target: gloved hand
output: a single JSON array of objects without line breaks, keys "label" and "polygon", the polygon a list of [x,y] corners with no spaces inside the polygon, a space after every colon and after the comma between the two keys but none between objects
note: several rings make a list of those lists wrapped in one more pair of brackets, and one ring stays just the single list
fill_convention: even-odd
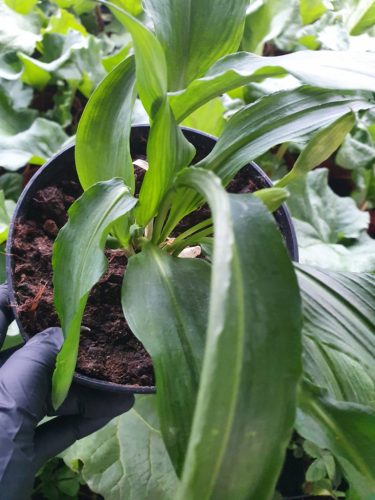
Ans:
[{"label": "gloved hand", "polygon": [[[10,349],[0,354],[0,387],[0,499],[15,500],[28,499],[31,493],[35,474],[42,464],[48,459],[61,452],[77,440],[99,429],[116,416],[129,410],[135,401],[133,395],[104,392],[73,384],[68,396],[58,411],[59,416],[39,426],[38,423],[47,415],[51,415],[52,406],[50,402],[51,382],[56,356],[63,342],[61,328],[49,328],[30,339],[23,347]],[[7,327],[13,316],[7,303],[6,286],[0,284],[0,347],[3,342]]]}]

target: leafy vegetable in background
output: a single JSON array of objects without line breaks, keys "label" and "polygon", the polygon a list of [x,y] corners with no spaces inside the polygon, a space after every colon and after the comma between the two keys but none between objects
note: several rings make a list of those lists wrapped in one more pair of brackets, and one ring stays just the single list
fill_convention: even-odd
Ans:
[{"label": "leafy vegetable in background", "polygon": [[[279,240],[270,245],[269,253],[279,248],[274,257],[256,250],[257,242],[245,241],[248,229],[240,231],[241,224],[257,224],[243,219],[251,207],[266,223],[269,239],[276,238],[271,219],[253,197],[227,198],[212,170],[227,182],[246,162],[262,154],[284,167],[275,171],[277,180],[294,166],[294,173],[281,180],[291,193],[288,202],[296,224],[302,262],[338,270],[375,271],[375,242],[367,234],[370,210],[375,206],[374,158],[375,112],[361,112],[374,104],[373,53],[349,54],[315,49],[372,48],[371,4],[367,3],[263,0],[259,2],[189,2],[191,17],[186,16],[186,4],[146,1],[144,13],[139,1],[120,0],[112,10],[81,1],[36,2],[32,0],[7,0],[0,13],[7,20],[0,33],[0,165],[14,171],[28,163],[40,164],[63,145],[74,132],[87,97],[92,95],[78,130],[77,162],[86,192],[80,202],[83,207],[100,187],[91,185],[120,175],[133,193],[133,176],[128,144],[130,125],[146,113],[135,94],[134,84],[151,119],[148,180],[138,204],[140,208],[118,219],[112,230],[130,254],[143,248],[144,241],[132,237],[145,227],[145,236],[154,241],[129,261],[129,270],[150,268],[140,286],[133,278],[135,292],[124,294],[124,308],[133,314],[134,328],[152,354],[157,372],[159,396],[140,397],[134,410],[67,451],[64,459],[73,468],[79,469],[92,488],[108,498],[174,498],[201,495],[248,495],[250,486],[256,489],[255,497],[272,495],[292,424],[298,355],[280,363],[280,354],[288,343],[282,334],[251,366],[240,358],[256,348],[228,318],[231,332],[235,331],[239,346],[227,380],[216,379],[230,386],[231,399],[213,390],[212,371],[217,357],[227,364],[227,352],[217,350],[216,338],[204,356],[204,321],[210,270],[217,282],[219,260],[225,249],[230,258],[227,281],[234,298],[249,282],[238,278],[237,265],[248,266],[259,288],[248,293],[260,293],[268,282],[264,273],[262,282],[248,260],[257,253],[275,264],[274,277],[287,273],[293,290],[292,272],[282,260]],[[297,270],[305,318],[303,336],[305,382],[300,390],[297,429],[309,441],[315,460],[307,472],[305,493],[334,490],[342,475],[350,484],[352,498],[363,498],[375,488],[368,454],[374,445],[373,426],[374,377],[372,371],[374,326],[370,320],[374,304],[373,277],[330,273],[301,267]],[[184,348],[187,364],[176,363],[175,371],[195,365],[189,373],[179,400],[174,401],[176,376],[163,370],[169,345],[162,352],[146,332],[158,325],[138,326],[148,319],[130,303],[141,289],[155,307],[162,299],[166,308],[172,297],[185,297],[187,312],[176,316],[174,331],[186,335]],[[213,265],[174,257],[158,247],[181,217],[201,203],[205,194],[214,206],[216,244]],[[198,165],[206,171],[176,175],[192,158],[174,119],[221,137],[212,154]],[[202,319],[199,328],[181,320],[194,304],[179,285],[184,274],[200,276]],[[307,172],[323,161],[343,167],[352,184],[346,198],[337,197],[329,187],[334,169]],[[213,285],[209,333],[214,331],[226,306],[226,292]],[[293,380],[285,397],[269,382],[261,367],[285,370]],[[17,199],[23,177],[9,172],[0,179],[6,198]],[[272,210],[286,197],[285,189],[258,193]],[[229,438],[208,433],[215,403],[219,429],[225,420]],[[256,373],[258,382],[247,401],[252,418],[242,408],[243,396]],[[283,427],[271,432],[276,411],[285,410]],[[232,467],[242,477],[235,485],[224,473]],[[9,201],[3,203],[4,238],[9,220]],[[78,289],[82,304],[93,282],[86,282]],[[183,237],[173,251],[176,256],[191,240]],[[259,315],[256,297],[246,314]],[[267,430],[261,425],[254,440],[257,418],[268,423]],[[273,302],[273,294],[266,292],[261,305]],[[144,207],[151,194],[154,200],[153,209]],[[66,318],[75,309],[72,303],[65,307]],[[288,402],[282,408],[270,393]],[[119,11],[119,7],[138,17],[138,21]],[[76,331],[81,315],[75,311],[74,322]],[[213,244],[201,234],[202,247]],[[218,339],[229,341],[225,327]],[[239,47],[258,55],[243,52],[229,55]],[[220,452],[205,456],[214,444]],[[196,404],[201,366],[203,377]],[[99,246],[104,246],[104,236],[98,233]],[[334,162],[331,154],[342,144]],[[133,59],[131,34],[134,38],[135,66]],[[264,459],[254,467],[254,456]],[[288,303],[279,314],[288,315]],[[298,52],[279,56],[281,50]],[[161,282],[160,289],[146,285]],[[137,233],[129,229],[137,221]],[[305,83],[325,90],[300,86]],[[187,149],[178,157],[182,143]],[[248,429],[245,437],[236,430]],[[226,239],[219,231],[226,226]],[[278,339],[281,349],[272,349]],[[272,381],[281,382],[280,372]],[[181,429],[176,436],[170,427]],[[267,355],[278,359],[265,362]]]}]

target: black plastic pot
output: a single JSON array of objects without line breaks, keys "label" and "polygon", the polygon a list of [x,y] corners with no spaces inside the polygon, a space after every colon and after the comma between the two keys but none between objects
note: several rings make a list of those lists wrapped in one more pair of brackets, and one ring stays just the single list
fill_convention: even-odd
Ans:
[{"label": "black plastic pot", "polygon": [[[12,304],[14,315],[23,339],[28,340],[29,336],[22,325],[15,306],[16,302],[15,298],[13,272],[14,265],[11,251],[12,247],[15,222],[18,218],[27,214],[31,200],[39,189],[43,188],[54,182],[64,178],[69,168],[74,168],[74,146],[72,145],[51,158],[33,177],[27,185],[19,199],[10,225],[9,234],[6,249],[6,271],[10,303]],[[154,387],[139,387],[123,385],[104,381],[76,373],[73,379],[78,383],[98,389],[117,392],[150,393],[156,392]],[[287,209],[284,204],[274,215],[284,237],[289,254],[293,260],[298,261],[297,241],[291,218]],[[195,147],[197,151],[197,160],[203,158],[211,151],[215,144],[215,138],[191,129],[183,129],[187,138]],[[146,155],[146,148],[149,126],[141,125],[132,128],[131,137],[131,149],[132,155]],[[261,179],[262,187],[272,186],[272,182],[264,172],[252,161],[249,165],[254,173],[254,179],[258,184]]]}]

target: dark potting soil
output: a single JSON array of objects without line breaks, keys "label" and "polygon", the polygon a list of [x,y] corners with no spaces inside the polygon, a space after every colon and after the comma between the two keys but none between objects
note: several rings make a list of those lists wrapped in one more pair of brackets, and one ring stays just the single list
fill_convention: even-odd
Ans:
[{"label": "dark potting soil", "polygon": [[[126,385],[141,386],[154,386],[154,378],[151,358],[129,328],[123,315],[121,304],[121,286],[126,265],[126,258],[121,250],[107,249],[106,254],[109,264],[107,272],[93,289],[89,297],[83,319],[77,367],[78,372],[95,378]],[[53,306],[52,271],[51,260],[53,242],[59,230],[67,220],[67,209],[82,192],[78,180],[69,180],[39,190],[33,200],[27,217],[17,221],[12,250],[15,265],[14,270],[15,295],[19,317],[26,332],[31,336],[43,329],[60,324]]]},{"label": "dark potting soil", "polygon": [[[32,336],[43,329],[60,324],[53,304],[52,269],[51,261],[53,242],[59,230],[67,222],[67,210],[74,201],[83,192],[76,177],[67,180],[59,181],[38,191],[32,200],[28,213],[16,222],[12,250],[14,265],[14,275],[16,306],[22,324],[27,334]],[[121,289],[126,263],[126,258],[121,250],[107,249],[106,254],[109,264],[107,272],[92,290],[89,296],[83,319],[77,367],[79,373],[99,379],[121,384],[146,387],[155,385],[151,358],[142,345],[132,333],[123,315],[121,304]],[[244,167],[229,185],[227,191],[241,193],[250,192],[266,186],[262,178],[252,172],[250,167]],[[210,213],[208,206],[204,205],[196,212],[185,217],[176,230],[177,234],[209,217]],[[135,166],[137,192],[144,174],[143,168]]]}]

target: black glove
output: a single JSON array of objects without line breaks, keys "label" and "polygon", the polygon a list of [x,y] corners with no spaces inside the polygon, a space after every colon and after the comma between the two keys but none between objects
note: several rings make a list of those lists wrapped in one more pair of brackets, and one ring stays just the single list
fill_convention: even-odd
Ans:
[{"label": "black glove", "polygon": [[[19,349],[12,348],[1,353],[0,361],[5,360],[0,369],[0,499],[14,500],[27,499],[31,493],[35,474],[42,464],[48,459],[61,452],[77,440],[99,429],[116,416],[129,410],[135,401],[133,395],[104,392],[73,384],[68,396],[58,411],[59,416],[39,426],[38,423],[47,415],[51,415],[51,380],[57,354],[63,342],[61,328],[49,328],[35,336]],[[2,343],[11,315],[7,307],[6,289],[0,285],[0,328],[0,340]]]}]

